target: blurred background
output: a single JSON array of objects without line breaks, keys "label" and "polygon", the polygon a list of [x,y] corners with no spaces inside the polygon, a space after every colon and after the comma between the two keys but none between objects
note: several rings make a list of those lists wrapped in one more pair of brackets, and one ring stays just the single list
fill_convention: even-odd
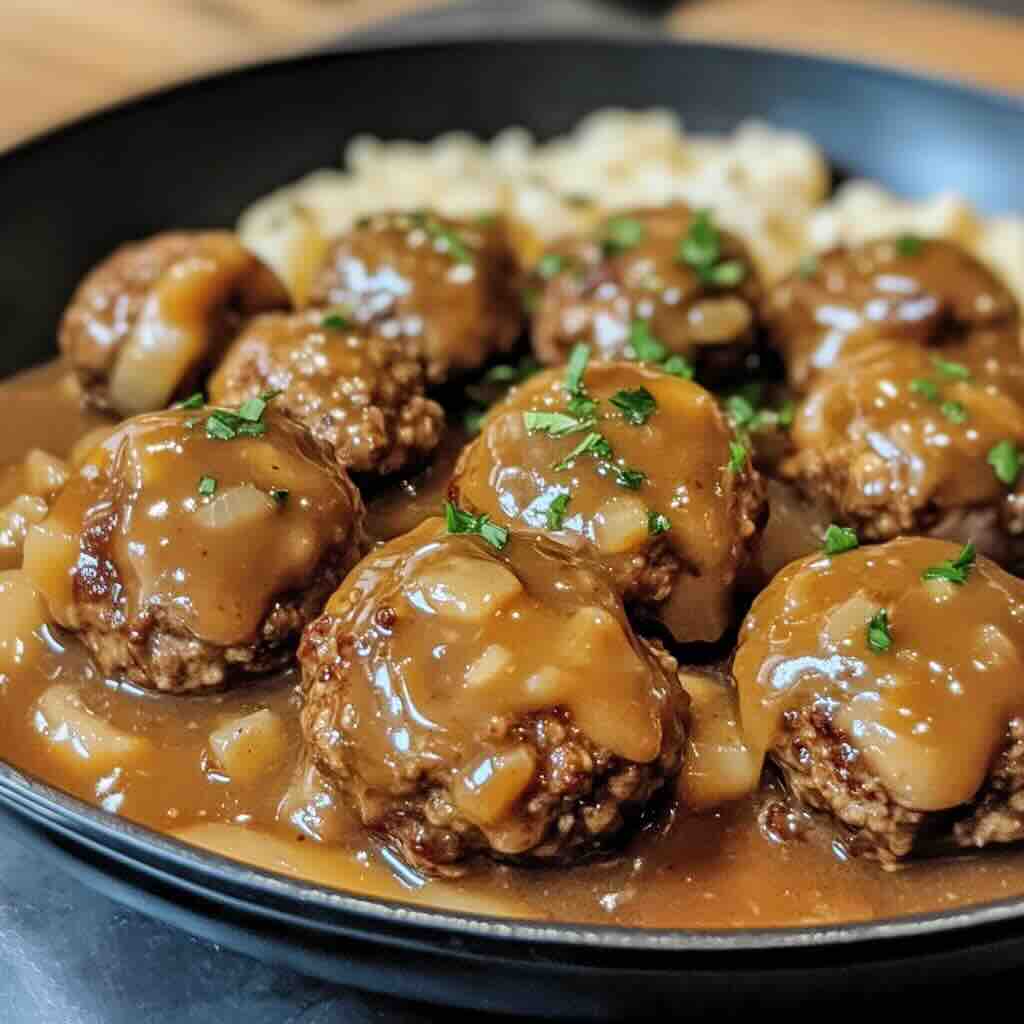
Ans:
[{"label": "blurred background", "polygon": [[831,53],[943,74],[1006,91],[1024,92],[1024,0],[681,0],[677,2],[589,0],[2,0],[0,17],[0,149],[80,113],[204,71],[317,48],[445,34],[482,35],[514,25],[542,31],[587,30],[617,33],[668,31],[687,36]]}]

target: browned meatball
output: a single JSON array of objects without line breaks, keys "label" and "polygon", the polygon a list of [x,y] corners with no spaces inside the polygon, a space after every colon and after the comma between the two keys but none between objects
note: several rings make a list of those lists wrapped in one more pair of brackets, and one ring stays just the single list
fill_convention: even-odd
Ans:
[{"label": "browned meatball", "polygon": [[526,862],[573,862],[619,838],[681,767],[688,699],[678,681],[675,661],[663,650],[636,638],[601,567],[538,535],[486,532],[497,547],[477,535],[450,535],[436,518],[372,552],[349,576],[330,600],[323,616],[306,628],[299,654],[303,675],[303,736],[315,763],[351,803],[365,825],[395,846],[406,862],[428,873],[457,874],[473,853]]},{"label": "browned meatball", "polygon": [[840,359],[881,338],[939,347],[994,333],[1018,344],[1019,312],[1012,293],[992,272],[954,242],[905,236],[851,248],[839,247],[811,259],[802,269],[773,288],[765,299],[763,317],[771,342],[784,358],[791,385],[802,390],[822,371],[834,367]]},{"label": "browned meatball", "polygon": [[451,374],[478,368],[493,354],[509,350],[521,331],[521,314],[515,262],[500,226],[453,220],[431,213],[381,214],[359,223],[332,245],[325,264],[314,281],[308,302],[311,306],[334,307],[359,325],[371,325],[386,337],[403,340],[408,350],[423,359],[430,381],[441,382]]},{"label": "browned meatball", "polygon": [[281,392],[274,405],[297,420],[333,450],[340,465],[353,471],[391,473],[427,456],[438,445],[444,426],[444,412],[438,404],[424,396],[425,378],[420,361],[406,353],[400,342],[352,328],[342,317],[310,311],[296,314],[269,314],[252,319],[230,349],[208,385],[212,402],[234,406],[268,391]]},{"label": "browned meatball", "polygon": [[78,376],[87,399],[93,404],[126,415],[160,409],[195,385],[202,370],[212,365],[225,344],[236,333],[244,314],[285,306],[287,295],[273,274],[229,232],[164,232],[146,240],[121,246],[81,282],[64,314],[59,333],[59,346]]},{"label": "browned meatball", "polygon": [[[747,353],[753,334],[761,290],[755,266],[742,242],[717,228],[708,212],[697,213],[679,203],[665,207],[624,212],[605,220],[592,237],[562,244],[543,257],[535,270],[541,287],[532,322],[533,348],[540,362],[551,365],[566,362],[573,346],[581,341],[592,345],[600,358],[647,358],[651,339],[668,353],[695,360],[708,372],[735,367]],[[637,331],[648,344],[638,349]]]},{"label": "browned meatball", "polygon": [[1017,472],[1008,477],[998,467],[997,453],[1003,448],[1015,452],[1024,441],[1024,406],[1016,396],[1024,363],[1012,351],[1007,362],[994,355],[979,360],[975,343],[945,348],[941,361],[927,348],[895,342],[878,342],[845,359],[842,373],[821,374],[797,409],[791,433],[795,453],[781,464],[781,474],[797,483],[807,494],[828,504],[839,521],[855,527],[865,539],[884,540],[912,532],[974,540],[1000,562],[1011,557],[1012,537],[1021,532],[1013,495]]},{"label": "browned meatball", "polygon": [[144,414],[123,422],[76,470],[43,521],[32,530],[25,547],[25,568],[45,597],[55,622],[79,634],[103,672],[155,690],[183,692],[219,686],[233,679],[278,668],[291,659],[302,628],[321,611],[324,601],[361,553],[363,506],[356,488],[304,428],[256,402],[234,413],[200,408]]},{"label": "browned meatball", "polygon": [[975,847],[1024,837],[1024,584],[968,549],[929,538],[904,538],[882,545],[805,558],[784,569],[755,602],[743,626],[734,665],[746,741],[757,752],[771,755],[796,799],[836,818],[851,853],[891,864],[931,841]]},{"label": "browned meatball", "polygon": [[712,395],[694,383],[630,362],[597,362],[573,380],[573,371],[549,370],[529,379],[489,412],[478,438],[462,455],[450,488],[455,501],[473,511],[485,513],[504,526],[553,531],[565,543],[594,546],[628,605],[641,606],[662,621],[678,641],[717,641],[733,621],[733,598],[737,579],[748,563],[767,514],[761,479],[750,464],[746,450],[735,440]]}]

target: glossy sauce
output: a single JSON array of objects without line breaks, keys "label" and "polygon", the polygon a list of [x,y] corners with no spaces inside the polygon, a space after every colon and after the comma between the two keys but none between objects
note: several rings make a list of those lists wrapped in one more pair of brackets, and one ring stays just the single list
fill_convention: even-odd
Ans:
[{"label": "glossy sauce", "polygon": [[[583,453],[562,466],[589,431],[581,430],[554,437],[528,427],[526,417],[533,412],[565,413],[568,401],[564,369],[542,372],[515,390],[487,416],[480,437],[460,462],[453,489],[461,502],[509,526],[548,530],[548,512],[556,498],[568,496],[560,533],[569,543],[579,536],[595,544],[629,598],[646,601],[679,641],[715,641],[731,621],[733,585],[757,530],[761,504],[761,483],[745,461],[735,469],[730,468],[732,435],[711,394],[691,382],[662,374],[634,363],[591,364],[583,377],[588,394],[602,404],[593,430],[600,431],[611,445],[614,460],[605,461]],[[644,389],[653,397],[656,407],[643,424],[634,423],[609,400],[618,393]],[[674,562],[673,580],[653,595],[644,574],[637,580],[637,563],[657,567],[667,548]],[[623,486],[615,466],[641,471],[646,477],[636,488]],[[661,534],[651,531],[651,516],[664,515],[671,526]],[[686,440],[700,437],[700,445]]]},{"label": "glossy sauce", "polygon": [[[897,801],[918,811],[951,809],[974,798],[1006,739],[1008,722],[1024,710],[1024,584],[986,560],[978,559],[963,583],[923,579],[924,570],[957,559],[962,548],[947,542],[922,538],[906,538],[833,556],[813,555],[784,569],[759,596],[744,624],[734,665],[745,737],[762,754],[776,743],[786,709],[821,703],[835,708],[835,723],[848,735]],[[879,651],[869,645],[868,626],[881,609],[890,623],[891,648]]]},{"label": "glossy sauce", "polygon": [[[648,927],[721,928],[836,922],[947,908],[1024,893],[1024,867],[1018,850],[919,863],[898,874],[883,874],[873,864],[836,859],[829,830],[813,830],[804,841],[781,844],[764,837],[756,818],[768,791],[701,815],[681,813],[636,838],[618,857],[565,871],[501,867],[450,883],[420,879],[375,844],[314,781],[300,761],[295,674],[198,699],[146,693],[100,680],[76,643],[56,632],[43,639],[33,631],[31,617],[17,628],[23,643],[0,646],[0,711],[5,723],[2,758],[23,770],[127,818],[250,863],[353,891],[484,913]],[[9,418],[2,451],[13,462],[32,446],[44,446],[63,456],[85,427],[72,403],[60,399],[62,371],[45,369],[0,385]],[[262,709],[274,713],[282,725],[284,741],[258,781],[228,776],[212,757],[210,733]],[[60,738],[46,735],[39,714],[42,695],[69,684],[98,722],[113,726],[127,739],[112,762],[67,729]],[[4,602],[8,587],[0,583],[0,605],[8,622],[16,621]],[[48,416],[38,416],[42,394],[48,394]]]}]

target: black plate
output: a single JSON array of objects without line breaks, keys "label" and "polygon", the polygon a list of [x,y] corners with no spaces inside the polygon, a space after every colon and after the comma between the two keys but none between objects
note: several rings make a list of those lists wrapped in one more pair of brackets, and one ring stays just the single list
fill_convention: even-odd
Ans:
[{"label": "black plate", "polygon": [[[358,132],[424,140],[455,127],[486,136],[521,123],[543,138],[567,129],[588,111],[605,105],[673,107],[696,130],[727,130],[751,115],[815,136],[841,171],[868,176],[911,196],[953,188],[993,213],[1022,206],[1017,182],[1024,164],[1024,106],[1012,100],[901,74],[806,57],[700,45],[549,39],[423,46],[338,54],[259,67],[187,85],[76,123],[0,157],[0,322],[3,326],[0,374],[52,356],[54,325],[77,278],[119,242],[171,226],[231,225],[245,204],[313,168],[336,163],[343,140]],[[91,884],[142,910],[244,951],[330,979],[424,1000],[532,1013],[610,1016],[632,1011],[780,999],[810,992],[836,994],[980,973],[1024,963],[1024,899],[923,917],[837,927],[707,933],[526,924],[435,912],[355,897],[274,876],[185,846],[83,804],[0,763],[0,803],[16,822]]]}]

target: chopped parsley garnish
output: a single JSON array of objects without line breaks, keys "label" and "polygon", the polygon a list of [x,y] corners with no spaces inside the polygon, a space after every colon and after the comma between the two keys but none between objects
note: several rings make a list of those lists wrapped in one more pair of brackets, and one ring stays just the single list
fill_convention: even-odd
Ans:
[{"label": "chopped parsley garnish", "polygon": [[497,364],[488,369],[482,378],[483,382],[489,384],[498,384],[508,386],[522,382],[537,372],[540,368],[538,363],[530,357],[523,357],[517,365]]},{"label": "chopped parsley garnish", "polygon": [[271,489],[268,493],[271,498],[281,507],[287,503],[290,493],[288,489]]},{"label": "chopped parsley garnish", "polygon": [[881,653],[887,652],[892,647],[892,638],[886,609],[880,609],[871,619],[867,627],[867,643],[872,650]]},{"label": "chopped parsley garnish", "polygon": [[629,467],[621,467],[614,463],[608,462],[608,468],[612,473],[618,485],[631,490],[636,490],[640,488],[647,479],[646,474],[642,471]]},{"label": "chopped parsley garnish", "polygon": [[498,222],[498,215],[493,212],[484,212],[477,214],[475,219],[476,223],[482,226],[492,226]]},{"label": "chopped parsley garnish", "polygon": [[778,409],[758,408],[762,397],[763,387],[760,381],[751,381],[739,391],[726,397],[724,404],[727,413],[740,435],[745,438],[750,434],[774,427],[785,429],[792,425],[795,407],[791,400],[787,400]]},{"label": "chopped parsley garnish", "polygon": [[614,455],[612,447],[604,435],[596,431],[592,431],[563,458],[553,466],[554,470],[559,471],[567,469],[574,460],[584,455],[591,455],[598,459],[606,470],[611,473],[618,485],[631,490],[639,489],[647,479],[646,473],[627,466],[621,466],[613,462]]},{"label": "chopped parsley garnish", "polygon": [[487,410],[480,408],[470,408],[463,414],[463,421],[464,429],[471,435],[475,435],[479,433],[481,429],[483,420],[486,415]]},{"label": "chopped parsley garnish", "polygon": [[969,381],[971,378],[971,374],[968,368],[964,364],[957,362],[945,360],[938,356],[932,358],[932,363],[941,374],[951,380],[964,381]]},{"label": "chopped parsley garnish", "polygon": [[895,243],[896,251],[900,256],[910,258],[917,256],[920,252],[924,243],[920,236],[910,233],[904,233],[897,238]]},{"label": "chopped parsley garnish", "polygon": [[421,228],[433,242],[440,243],[440,246],[455,262],[465,264],[473,262],[473,253],[471,249],[458,232],[446,226],[432,214],[420,211],[411,215],[411,219],[414,225]]},{"label": "chopped parsley garnish", "polygon": [[261,420],[269,402],[280,395],[281,391],[267,391],[257,397],[248,399],[239,407],[238,414],[241,419],[251,423],[256,423]]},{"label": "chopped parsley garnish", "polygon": [[548,529],[554,530],[558,530],[562,528],[565,513],[572,497],[567,493],[559,493],[551,502],[546,511],[546,521]]},{"label": "chopped parsley garnish", "polygon": [[202,408],[205,403],[205,395],[201,392],[195,392],[187,398],[175,404],[173,408],[192,410]]},{"label": "chopped parsley garnish", "polygon": [[485,541],[498,550],[502,550],[507,544],[509,536],[508,529],[492,522],[486,514],[475,516],[458,508],[453,502],[446,501],[444,505],[446,526],[448,534],[475,534],[481,536]]},{"label": "chopped parsley garnish", "polygon": [[912,393],[917,394],[929,401],[934,402],[939,400],[939,387],[935,382],[926,378],[913,378],[910,383],[909,388]]},{"label": "chopped parsley garnish", "polygon": [[577,343],[572,350],[566,368],[565,389],[572,395],[579,394],[583,387],[583,377],[590,358],[590,349],[585,343]]},{"label": "chopped parsley garnish", "polygon": [[662,371],[673,376],[688,380],[693,380],[695,376],[695,370],[691,363],[681,355],[674,354],[668,357],[661,365]]},{"label": "chopped parsley garnish", "polygon": [[197,489],[199,494],[203,496],[211,496],[216,492],[217,486],[217,481],[213,477],[204,475],[199,480]]},{"label": "chopped parsley garnish", "polygon": [[582,420],[567,414],[558,412],[526,411],[523,415],[524,425],[529,432],[541,432],[553,437],[561,437],[587,429],[593,425],[593,420]]},{"label": "chopped parsley garnish", "polygon": [[343,330],[348,329],[351,325],[349,318],[340,311],[335,310],[325,314],[321,321],[321,327],[325,329],[334,330]]},{"label": "chopped parsley garnish", "polygon": [[965,423],[968,418],[968,412],[965,406],[961,402],[954,400],[947,400],[942,402],[940,409],[944,416],[952,422],[959,425]]},{"label": "chopped parsley garnish", "polygon": [[549,280],[559,274],[566,266],[566,260],[562,255],[555,253],[548,253],[543,256],[536,265],[536,271],[541,278],[545,280]]},{"label": "chopped parsley garnish", "polygon": [[679,243],[677,261],[693,268],[703,283],[718,287],[732,287],[740,283],[746,275],[746,267],[738,260],[722,261],[721,240],[710,210],[705,209],[698,212],[694,217],[687,234]]},{"label": "chopped parsley garnish", "polygon": [[729,472],[736,473],[743,471],[747,465],[748,453],[748,449],[746,445],[739,441],[731,441],[729,445],[730,455],[728,466]]},{"label": "chopped parsley garnish", "polygon": [[644,225],[641,221],[628,217],[612,217],[605,223],[604,234],[601,244],[606,255],[616,255],[633,247],[643,240],[645,233]]},{"label": "chopped parsley garnish", "polygon": [[241,437],[258,437],[266,433],[266,427],[263,416],[269,402],[279,395],[280,391],[269,391],[246,401],[237,412],[218,408],[212,410],[204,421],[207,438],[219,440],[231,440]]},{"label": "chopped parsley garnish", "polygon": [[524,381],[536,373],[540,368],[538,363],[531,357],[525,356],[515,365],[507,364],[497,364],[488,369],[478,381],[466,387],[465,392],[475,405],[464,412],[464,424],[467,431],[472,434],[478,433],[483,418],[489,406],[498,400],[513,386]]},{"label": "chopped parsley garnish", "polygon": [[655,398],[647,388],[641,387],[634,390],[619,389],[610,399],[610,403],[621,411],[628,422],[634,425],[643,425],[657,409],[657,404]]},{"label": "chopped parsley garnish", "polygon": [[742,429],[747,428],[754,420],[757,414],[755,406],[749,398],[742,394],[733,394],[726,399],[726,409],[729,415],[733,420],[737,428]]},{"label": "chopped parsley garnish", "polygon": [[993,469],[997,478],[1004,484],[1011,486],[1016,483],[1021,469],[1021,451],[1014,442],[1005,438],[990,449],[987,456],[987,462]]},{"label": "chopped parsley garnish", "polygon": [[587,454],[591,454],[601,459],[611,459],[613,453],[610,444],[600,432],[592,431],[563,459],[554,465],[554,470],[565,470],[577,457]]},{"label": "chopped parsley garnish", "polygon": [[950,559],[925,569],[922,575],[922,580],[943,580],[958,585],[962,585],[966,583],[970,571],[974,565],[976,558],[976,550],[973,543],[967,543],[956,559]]},{"label": "chopped parsley garnish", "polygon": [[649,321],[642,319],[634,319],[631,324],[628,342],[634,353],[635,358],[643,362],[652,362],[659,363],[665,360],[669,355],[668,349],[650,333]]},{"label": "chopped parsley garnish", "polygon": [[726,288],[734,287],[742,282],[746,275],[746,268],[739,260],[728,260],[720,263],[701,273],[702,280],[717,287]]},{"label": "chopped parsley garnish", "polygon": [[852,528],[842,527],[831,523],[825,532],[823,549],[826,555],[833,556],[855,549],[859,547],[859,540],[856,532]]},{"label": "chopped parsley garnish", "polygon": [[648,530],[650,535],[658,535],[669,531],[672,525],[670,521],[665,515],[651,511],[648,516]]},{"label": "chopped parsley garnish", "polygon": [[819,265],[818,258],[815,254],[808,254],[803,257],[799,264],[798,271],[801,277],[806,278],[811,278],[816,274]]}]

